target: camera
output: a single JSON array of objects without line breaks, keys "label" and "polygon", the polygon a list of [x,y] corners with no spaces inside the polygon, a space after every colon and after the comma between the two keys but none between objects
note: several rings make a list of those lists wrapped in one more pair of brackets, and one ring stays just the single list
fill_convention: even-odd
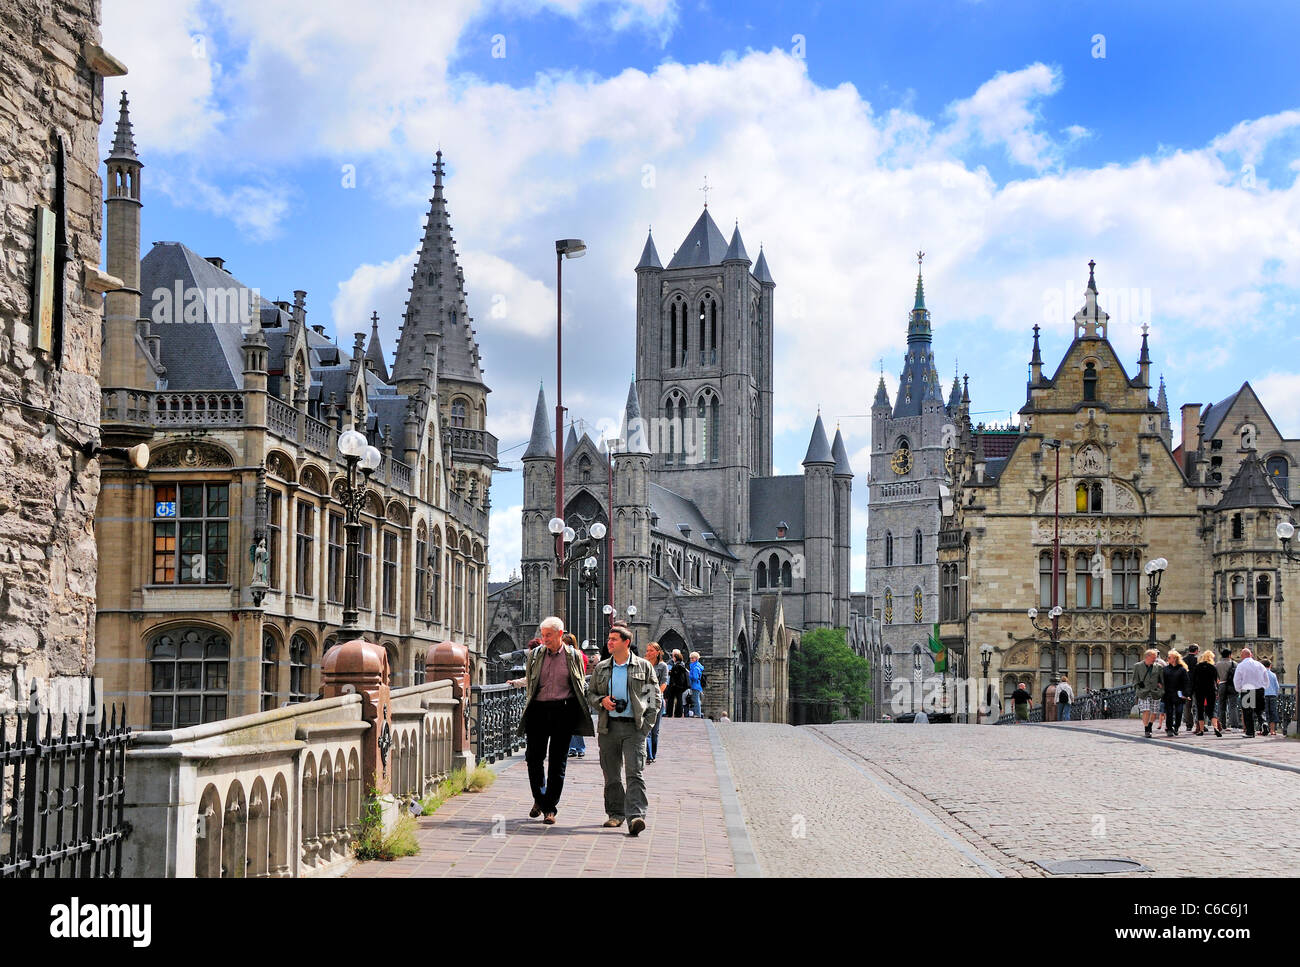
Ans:
[{"label": "camera", "polygon": [[620,714],[626,710],[628,703],[626,699],[614,699],[614,711]]}]

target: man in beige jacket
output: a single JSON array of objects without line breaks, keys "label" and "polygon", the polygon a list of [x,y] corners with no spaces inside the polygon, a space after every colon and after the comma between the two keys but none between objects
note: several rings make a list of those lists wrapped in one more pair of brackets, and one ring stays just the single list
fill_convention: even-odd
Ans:
[{"label": "man in beige jacket", "polygon": [[646,738],[662,707],[662,698],[656,673],[648,661],[631,653],[631,634],[625,627],[615,626],[610,630],[606,645],[611,656],[599,663],[592,674],[588,697],[591,707],[600,711],[597,729],[600,760],[605,782],[604,796],[608,827],[618,827],[627,819],[629,836],[637,836],[645,827],[647,800],[643,772],[647,755]]}]

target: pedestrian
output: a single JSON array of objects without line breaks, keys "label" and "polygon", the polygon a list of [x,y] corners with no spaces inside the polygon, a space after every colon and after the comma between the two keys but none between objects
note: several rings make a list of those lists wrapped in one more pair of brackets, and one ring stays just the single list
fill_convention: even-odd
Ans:
[{"label": "pedestrian", "polygon": [[1020,682],[1011,697],[1017,722],[1028,721],[1030,708],[1032,704],[1032,697],[1024,682]]},{"label": "pedestrian", "polygon": [[1216,698],[1218,687],[1218,676],[1212,650],[1208,648],[1199,653],[1199,659],[1191,669],[1193,702],[1195,717],[1195,735],[1205,735],[1205,721],[1208,715],[1217,737],[1222,735],[1217,713]]},{"label": "pedestrian", "polygon": [[1214,663],[1219,682],[1216,707],[1220,730],[1227,731],[1231,727],[1236,729],[1238,721],[1236,712],[1237,696],[1233,679],[1237,664],[1231,657],[1231,650],[1226,647],[1220,649],[1220,660]]},{"label": "pedestrian", "polygon": [[923,708],[920,708],[915,714],[913,720],[913,724],[929,724],[929,719]]},{"label": "pedestrian", "polygon": [[669,683],[665,695],[667,702],[667,710],[665,714],[672,717],[682,717],[684,701],[683,697],[690,687],[689,672],[680,650],[673,650],[673,662],[669,670]]},{"label": "pedestrian", "polygon": [[1261,663],[1267,671],[1269,682],[1265,689],[1265,702],[1270,736],[1276,736],[1277,732],[1279,694],[1280,690],[1279,681],[1271,667],[1272,663],[1270,659],[1263,659]]},{"label": "pedestrian", "polygon": [[[579,732],[574,734],[571,739],[568,753],[569,757],[585,757],[585,737]],[[564,644],[576,650],[582,659],[583,673],[585,678],[588,665],[588,659],[586,653],[579,648],[576,637],[572,633],[566,632],[563,636]]]},{"label": "pedestrian", "polygon": [[1251,649],[1244,647],[1241,651],[1241,659],[1234,674],[1234,686],[1241,699],[1243,726],[1246,738],[1255,737],[1255,726],[1258,719],[1261,737],[1267,734],[1265,727],[1265,692],[1269,684],[1268,671],[1260,662],[1254,659]]},{"label": "pedestrian", "polygon": [[1166,711],[1166,736],[1177,737],[1182,721],[1183,706],[1190,694],[1191,685],[1189,675],[1178,651],[1171,649],[1167,655],[1167,665],[1162,671],[1162,678],[1164,689],[1164,703]]},{"label": "pedestrian", "polygon": [[1184,705],[1183,714],[1183,722],[1187,731],[1191,732],[1194,726],[1195,706],[1195,699],[1192,680],[1196,666],[1200,661],[1199,645],[1194,642],[1188,645],[1186,651],[1182,653],[1182,659],[1189,676],[1189,691],[1187,700]]},{"label": "pedestrian", "polygon": [[[668,686],[668,676],[669,668],[668,663],[664,661],[662,647],[656,642],[650,642],[646,647],[646,657],[655,672],[661,697]],[[647,736],[647,762],[653,762],[657,759],[661,716],[656,716],[654,724],[650,732]]]},{"label": "pedestrian", "polygon": [[1163,693],[1163,685],[1161,675],[1162,669],[1155,663],[1159,652],[1153,648],[1146,651],[1142,661],[1135,666],[1133,676],[1136,694],[1146,737],[1151,737],[1154,720],[1158,717]]},{"label": "pedestrian", "polygon": [[[1161,700],[1159,706],[1159,716],[1157,725],[1157,729],[1161,730],[1165,730],[1166,726],[1166,710],[1164,704],[1162,692]],[[1160,670],[1161,675],[1163,676],[1163,670],[1167,665],[1167,661],[1157,653],[1155,664]]]},{"label": "pedestrian", "polygon": [[625,627],[612,627],[606,640],[610,657],[598,663],[592,675],[588,700],[592,708],[599,711],[598,744],[604,781],[604,802],[607,815],[606,827],[617,827],[627,820],[629,836],[637,836],[645,827],[647,800],[643,772],[647,751],[647,736],[660,712],[662,700],[658,678],[649,661],[631,654],[631,634]]},{"label": "pedestrian", "polygon": [[564,627],[561,618],[549,616],[540,623],[539,635],[543,644],[527,652],[524,678],[510,681],[516,687],[526,685],[526,704],[517,731],[526,737],[526,761],[534,802],[528,816],[534,818],[542,814],[544,824],[554,824],[563,788],[568,747],[575,731],[587,736],[595,734],[586,700],[586,690],[580,652],[563,644]]},{"label": "pedestrian", "polygon": [[1060,677],[1061,681],[1057,685],[1056,693],[1057,717],[1058,721],[1070,721],[1071,717],[1073,698],[1073,692],[1068,680],[1068,676],[1063,672]]},{"label": "pedestrian", "polygon": [[719,722],[725,722],[729,723],[732,721],[726,711],[724,711],[720,714]]},{"label": "pedestrian", "polygon": [[693,710],[694,717],[702,717],[703,676],[704,668],[700,660],[699,652],[691,652],[689,656],[690,662],[688,667],[689,677],[689,692],[690,706]]}]

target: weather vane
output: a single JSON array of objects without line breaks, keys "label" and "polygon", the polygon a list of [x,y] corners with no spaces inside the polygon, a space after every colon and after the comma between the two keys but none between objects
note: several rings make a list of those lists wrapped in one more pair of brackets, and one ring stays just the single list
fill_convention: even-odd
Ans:
[{"label": "weather vane", "polygon": [[918,266],[920,266],[922,262],[925,255],[923,251],[918,250],[917,254],[918,262]]},{"label": "weather vane", "polygon": [[705,197],[704,206],[707,210],[708,202],[708,193],[710,190],[707,174],[704,177],[704,182],[703,186],[700,190],[703,192]]}]

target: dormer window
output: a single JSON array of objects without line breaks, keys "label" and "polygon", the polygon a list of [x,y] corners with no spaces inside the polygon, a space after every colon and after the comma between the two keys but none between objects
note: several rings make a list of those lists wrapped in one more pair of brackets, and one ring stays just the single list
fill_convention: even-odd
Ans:
[{"label": "dormer window", "polygon": [[779,539],[784,539],[786,535],[788,527],[786,521],[781,521],[777,526],[777,535]]},{"label": "dormer window", "polygon": [[1098,376],[1094,362],[1089,361],[1085,365],[1083,376],[1083,401],[1096,401],[1097,384]]}]

